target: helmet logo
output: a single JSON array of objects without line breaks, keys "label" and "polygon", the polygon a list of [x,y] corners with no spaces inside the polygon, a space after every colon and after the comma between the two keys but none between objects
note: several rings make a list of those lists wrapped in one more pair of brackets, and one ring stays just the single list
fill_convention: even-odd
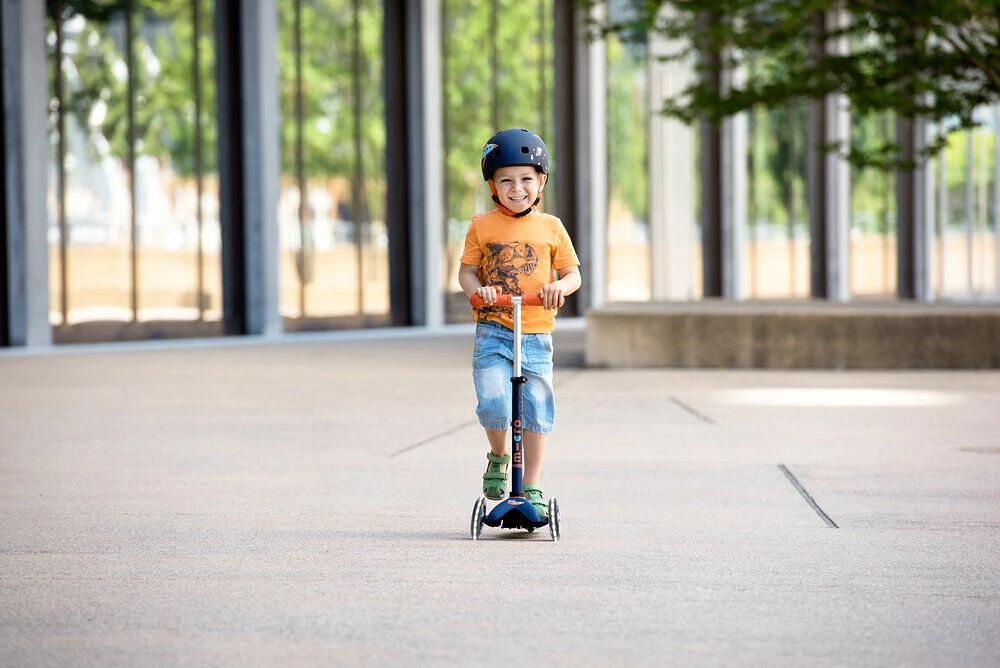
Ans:
[{"label": "helmet logo", "polygon": [[484,172],[484,178],[485,176],[485,168],[487,157],[494,149],[498,148],[498,144],[494,143],[487,143],[484,147],[481,159],[481,168]]}]

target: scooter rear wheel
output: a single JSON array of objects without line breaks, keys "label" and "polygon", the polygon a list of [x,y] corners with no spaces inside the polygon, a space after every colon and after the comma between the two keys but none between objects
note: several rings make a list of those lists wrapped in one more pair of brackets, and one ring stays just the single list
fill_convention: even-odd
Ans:
[{"label": "scooter rear wheel", "polygon": [[478,540],[481,534],[484,523],[484,519],[486,515],[486,497],[480,496],[475,503],[472,513],[470,525],[470,532],[473,541]]},{"label": "scooter rear wheel", "polygon": [[559,541],[561,534],[559,508],[558,502],[555,497],[550,497],[548,505],[548,527],[553,541]]}]

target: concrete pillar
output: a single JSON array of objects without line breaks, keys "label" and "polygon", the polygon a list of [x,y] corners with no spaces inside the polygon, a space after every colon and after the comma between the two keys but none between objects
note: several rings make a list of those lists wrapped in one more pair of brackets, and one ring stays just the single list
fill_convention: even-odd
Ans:
[{"label": "concrete pillar", "polygon": [[[441,205],[429,187],[443,188],[440,167],[434,169],[427,161],[427,151],[436,151],[440,160],[441,143],[431,146],[426,138],[433,137],[440,143],[441,131],[441,77],[439,71],[428,71],[425,62],[440,62],[440,43],[422,39],[425,33],[424,16],[435,16],[435,35],[440,35],[438,0],[411,2],[407,0],[390,0],[385,3],[385,33],[387,133],[389,151],[392,158],[387,162],[390,296],[394,326],[442,324],[444,319],[442,287],[447,277],[438,275],[442,262],[442,220],[429,225],[427,209],[431,200]],[[425,57],[425,50],[430,48],[435,52]],[[432,94],[425,94],[426,86],[431,86]],[[431,241],[427,235],[438,233]]]},{"label": "concrete pillar", "polygon": [[[923,293],[917,298],[921,301],[932,302],[937,299],[937,287],[934,280],[935,268],[934,263],[934,251],[938,225],[938,209],[936,205],[937,185],[937,170],[935,160],[927,159],[923,165],[924,174],[921,197],[924,214],[923,240],[925,256],[924,275],[921,282]],[[932,141],[936,132],[936,126],[929,122],[925,124],[924,141],[928,144]]]},{"label": "concrete pillar", "polygon": [[242,0],[232,3],[216,3],[217,76],[219,116],[219,159],[224,317],[228,334],[277,335],[282,331],[279,302],[277,201],[280,175],[277,50],[277,18],[275,0]]},{"label": "concrete pillar", "polygon": [[[807,162],[811,240],[811,293],[813,297],[845,302],[849,297],[849,273],[850,177],[849,164],[838,153],[824,151],[823,146],[838,143],[848,147],[850,139],[850,116],[847,101],[843,95],[833,95],[810,103],[807,154]],[[843,19],[837,11],[817,16],[824,31]],[[847,54],[849,44],[843,39],[826,41],[827,52]]]},{"label": "concrete pillar", "polygon": [[280,174],[277,43],[278,33],[276,0],[243,0],[240,26],[242,51],[241,72],[244,124],[243,144],[244,166],[244,209],[246,273],[246,334],[277,335],[283,330],[279,307],[278,242],[277,206]]},{"label": "concrete pillar", "polygon": [[933,233],[933,208],[928,199],[928,193],[933,193],[933,170],[928,162],[918,158],[928,142],[928,124],[922,119],[911,120],[899,118],[897,122],[897,139],[907,158],[916,162],[916,167],[911,170],[900,170],[896,176],[897,267],[897,294],[899,298],[930,301],[934,298],[931,271],[931,257]]},{"label": "concrete pillar", "polygon": [[[745,297],[742,277],[747,209],[747,183],[746,172],[747,140],[747,118],[744,112],[727,119],[716,125],[705,119],[700,123],[700,176],[702,241],[704,296],[741,300]],[[739,72],[716,70],[716,84],[723,92],[738,82]]]},{"label": "concrete pillar", "polygon": [[665,40],[656,33],[650,33],[648,77],[649,85],[649,212],[652,300],[657,301],[694,299],[693,272],[694,236],[696,222],[696,208],[694,175],[695,159],[695,132],[690,126],[659,114],[663,100],[678,95],[693,79],[694,73],[691,64],[677,61],[661,62],[656,57],[674,52],[678,46]]},{"label": "concrete pillar", "polygon": [[[995,280],[994,287],[996,296],[1000,296],[1000,140],[995,137],[994,144],[993,165],[994,173],[994,192],[993,203]],[[994,128],[1000,129],[1000,103],[993,105]]]},{"label": "concrete pillar", "polygon": [[418,125],[414,124],[410,140],[421,144],[411,147],[421,177],[420,192],[412,192],[415,224],[413,241],[415,251],[421,255],[413,262],[416,269],[423,267],[423,279],[415,282],[414,303],[414,323],[432,327],[441,327],[445,321],[445,308],[444,295],[448,277],[444,275],[446,265],[444,254],[445,207],[443,114],[441,46],[441,17],[440,0],[421,0],[420,35],[418,46],[420,50],[420,85],[422,89],[421,114]]},{"label": "concrete pillar", "polygon": [[[607,62],[606,45],[603,40],[590,40],[586,38],[586,14],[577,11],[576,18],[577,84],[575,105],[577,122],[585,129],[577,138],[583,152],[582,163],[583,168],[576,171],[576,192],[579,199],[578,211],[582,214],[577,238],[574,242],[582,263],[583,286],[581,290],[581,300],[583,309],[600,307],[605,303],[607,280],[607,220],[608,216],[607,131]],[[604,9],[596,7],[590,10],[596,14]],[[604,17],[595,15],[598,20]]]},{"label": "concrete pillar", "polygon": [[47,119],[47,60],[45,50],[45,3],[2,0],[3,93],[4,171],[5,233],[6,256],[1,264],[6,274],[6,299],[8,310],[7,341],[14,346],[45,346],[52,344],[52,330],[48,319],[49,297],[46,195],[46,162],[48,154]]},{"label": "concrete pillar", "polygon": [[[747,177],[748,119],[746,113],[740,113],[724,121],[722,125],[722,217],[722,297],[742,301],[746,296],[746,288],[743,278],[743,272],[746,244],[747,216]],[[736,72],[731,75],[737,78],[742,73]]]},{"label": "concrete pillar", "polygon": [[[587,40],[588,14],[572,2],[556,2],[554,8],[555,73],[554,110],[555,114],[554,153],[557,171],[549,188],[555,190],[558,212],[572,238],[582,264],[583,287],[569,301],[579,315],[604,303],[606,294],[607,160],[606,97],[606,48],[603,40]],[[595,17],[600,19],[605,7],[594,7]]]}]

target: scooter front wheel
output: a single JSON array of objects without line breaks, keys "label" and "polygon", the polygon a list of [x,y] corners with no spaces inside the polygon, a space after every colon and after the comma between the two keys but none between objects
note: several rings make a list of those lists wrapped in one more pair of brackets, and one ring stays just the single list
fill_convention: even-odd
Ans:
[{"label": "scooter front wheel", "polygon": [[554,497],[550,497],[548,505],[548,524],[551,537],[553,541],[559,541],[561,534],[559,509],[558,500]]},{"label": "scooter front wheel", "polygon": [[474,541],[478,540],[481,534],[484,523],[484,519],[486,515],[486,497],[480,496],[475,503],[472,513],[470,525],[470,530],[471,536]]}]

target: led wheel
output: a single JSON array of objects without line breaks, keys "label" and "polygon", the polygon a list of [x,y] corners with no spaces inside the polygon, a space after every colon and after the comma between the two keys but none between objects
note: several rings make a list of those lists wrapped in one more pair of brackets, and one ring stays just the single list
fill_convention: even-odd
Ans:
[{"label": "led wheel", "polygon": [[561,533],[560,528],[560,522],[559,507],[557,499],[554,497],[550,497],[548,505],[548,523],[550,534],[553,540],[553,541],[559,541]]},{"label": "led wheel", "polygon": [[485,497],[480,496],[475,503],[472,513],[470,525],[470,532],[473,541],[478,540],[481,534],[484,523],[484,519],[486,515],[486,501]]}]

